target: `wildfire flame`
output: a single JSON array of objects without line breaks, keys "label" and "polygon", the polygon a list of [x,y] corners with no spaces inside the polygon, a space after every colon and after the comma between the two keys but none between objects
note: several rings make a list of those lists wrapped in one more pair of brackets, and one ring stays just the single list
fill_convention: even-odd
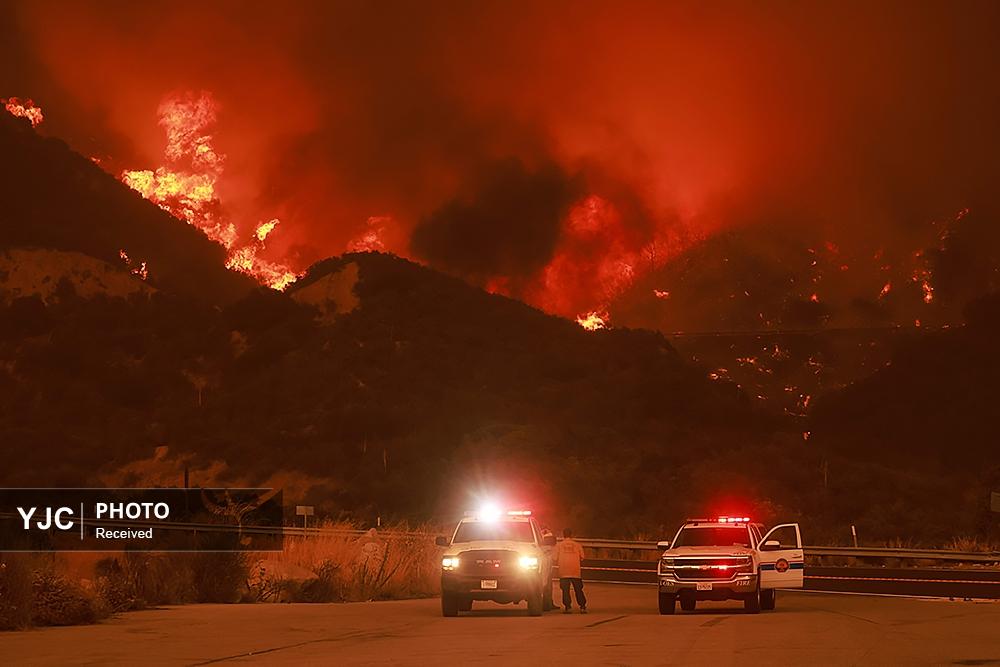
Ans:
[{"label": "wildfire flame", "polygon": [[31,99],[22,100],[17,97],[11,97],[9,98],[0,98],[0,102],[4,105],[5,109],[14,116],[26,118],[30,121],[32,127],[36,127],[43,122],[44,118],[41,108],[36,105]]},{"label": "wildfire flame", "polygon": [[280,222],[277,218],[257,225],[254,236],[256,241],[231,252],[226,263],[227,268],[249,274],[274,289],[283,290],[297,279],[298,275],[279,263],[269,261],[259,257],[257,253],[264,248],[264,242],[267,237]]},{"label": "wildfire flame", "polygon": [[608,328],[609,315],[605,312],[600,312],[594,311],[578,316],[576,319],[577,323],[586,330],[593,331]]},{"label": "wildfire flame", "polygon": [[209,238],[223,245],[229,252],[226,264],[227,268],[245,273],[274,289],[283,290],[299,276],[287,266],[257,256],[264,247],[264,241],[279,223],[279,219],[272,219],[257,226],[252,240],[244,246],[237,246],[238,234],[235,224],[226,218],[216,191],[218,181],[223,172],[225,156],[216,150],[211,132],[217,116],[217,106],[211,94],[204,92],[197,95],[191,94],[170,96],[158,107],[159,123],[166,133],[167,143],[164,155],[166,164],[153,170],[127,170],[121,173],[121,181],[173,215],[198,228]]}]

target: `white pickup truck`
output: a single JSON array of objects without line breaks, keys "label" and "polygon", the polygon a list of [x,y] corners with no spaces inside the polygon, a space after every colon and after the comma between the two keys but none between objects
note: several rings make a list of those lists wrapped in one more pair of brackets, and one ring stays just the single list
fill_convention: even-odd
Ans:
[{"label": "white pickup truck", "polygon": [[698,600],[743,600],[746,613],[758,613],[762,610],[774,610],[776,601],[776,588],[802,588],[804,576],[804,556],[799,525],[795,523],[775,526],[762,536],[763,526],[745,517],[722,516],[715,519],[691,519],[679,528],[672,542],[658,542],[663,550],[658,566],[658,601],[660,614],[674,614],[677,601],[685,611],[693,611]]},{"label": "white pickup truck", "polygon": [[451,538],[439,537],[435,542],[445,548],[442,559],[441,599],[443,616],[454,617],[461,611],[470,611],[474,601],[491,601],[503,604],[517,604],[523,600],[527,601],[529,615],[536,616],[554,608],[552,597],[552,566],[550,551],[555,544],[555,537],[543,533],[529,510],[513,510],[504,512],[491,508],[469,513],[457,526]]}]

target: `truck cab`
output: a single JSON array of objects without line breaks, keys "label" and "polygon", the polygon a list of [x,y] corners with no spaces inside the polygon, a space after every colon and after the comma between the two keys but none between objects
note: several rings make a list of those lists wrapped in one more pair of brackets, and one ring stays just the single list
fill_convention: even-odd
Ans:
[{"label": "truck cab", "polygon": [[658,564],[658,605],[661,614],[674,614],[677,601],[685,611],[694,611],[697,601],[743,600],[746,613],[758,613],[762,610],[774,610],[776,602],[776,588],[802,588],[804,575],[804,556],[799,525],[792,523],[775,526],[765,533],[763,525],[751,521],[749,517],[721,516],[715,519],[690,519],[679,528],[672,541],[657,543],[664,550]]},{"label": "truck cab", "polygon": [[496,511],[487,509],[469,513],[459,522],[450,538],[438,537],[437,544],[443,547],[441,589],[442,614],[447,617],[457,616],[460,611],[470,611],[474,601],[491,601],[504,604],[516,604],[527,601],[529,615],[538,616],[554,607],[552,597],[552,565],[550,553],[556,539],[550,535],[545,536],[529,510]]}]

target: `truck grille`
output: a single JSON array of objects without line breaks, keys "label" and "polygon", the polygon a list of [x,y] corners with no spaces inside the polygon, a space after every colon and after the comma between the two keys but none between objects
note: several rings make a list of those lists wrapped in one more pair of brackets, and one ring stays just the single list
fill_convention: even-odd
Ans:
[{"label": "truck grille", "polygon": [[697,580],[729,580],[739,571],[748,571],[749,559],[745,557],[736,557],[734,558],[678,558],[674,560],[673,572],[678,579]]},{"label": "truck grille", "polygon": [[511,574],[517,571],[519,556],[517,552],[506,550],[472,550],[459,553],[460,564],[459,573],[479,576]]}]

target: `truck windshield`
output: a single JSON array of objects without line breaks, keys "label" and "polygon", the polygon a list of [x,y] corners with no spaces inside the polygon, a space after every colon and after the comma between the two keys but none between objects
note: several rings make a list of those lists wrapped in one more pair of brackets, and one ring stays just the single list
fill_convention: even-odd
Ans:
[{"label": "truck windshield", "polygon": [[453,542],[458,543],[478,541],[500,541],[535,542],[530,522],[525,521],[506,521],[484,522],[462,522],[457,529]]},{"label": "truck windshield", "polygon": [[743,527],[693,527],[682,529],[671,547],[694,546],[737,546],[750,548],[750,541],[747,529]]}]

